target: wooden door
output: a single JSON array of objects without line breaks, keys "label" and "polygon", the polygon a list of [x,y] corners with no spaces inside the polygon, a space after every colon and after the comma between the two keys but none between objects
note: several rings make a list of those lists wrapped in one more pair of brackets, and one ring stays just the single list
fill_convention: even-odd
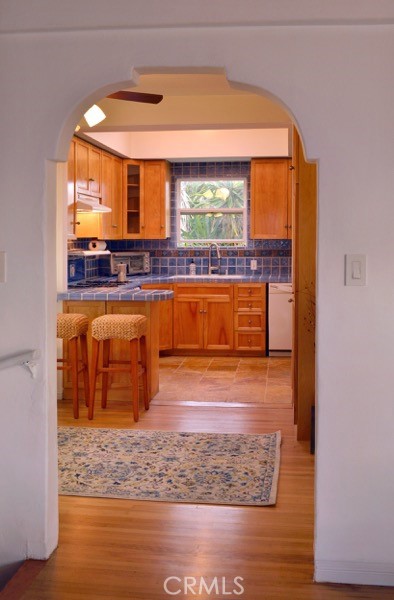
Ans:
[{"label": "wooden door", "polygon": [[230,296],[212,296],[204,299],[204,348],[208,350],[233,350],[233,304]]},{"label": "wooden door", "polygon": [[75,140],[75,150],[76,172],[76,185],[77,191],[84,193],[89,193],[89,146],[79,140]]},{"label": "wooden door", "polygon": [[289,159],[278,158],[252,159],[251,164],[251,238],[264,239],[286,239],[291,236],[291,213],[289,209],[289,173],[290,163]]},{"label": "wooden door", "polygon": [[170,236],[169,225],[169,164],[165,161],[144,161],[144,237],[147,239],[162,239]]},{"label": "wooden door", "polygon": [[202,298],[195,298],[188,296],[179,297],[174,300],[174,349],[180,349],[197,350],[204,348],[204,303]]},{"label": "wooden door", "polygon": [[89,146],[88,151],[88,164],[89,186],[89,192],[94,195],[101,196],[101,150],[93,146]]},{"label": "wooden door", "polygon": [[306,162],[299,136],[295,130],[294,134],[295,156],[295,193],[293,257],[294,320],[293,369],[295,420],[297,424],[297,440],[310,440],[311,430],[311,408],[315,403],[315,323],[316,301],[315,285],[316,279],[316,239],[317,217],[317,172],[316,165]]},{"label": "wooden door", "polygon": [[112,155],[106,153],[102,153],[102,203],[111,208],[111,212],[101,214],[102,224],[102,232],[100,237],[107,239],[120,239],[122,234],[121,219],[121,206],[122,172],[122,160]]}]

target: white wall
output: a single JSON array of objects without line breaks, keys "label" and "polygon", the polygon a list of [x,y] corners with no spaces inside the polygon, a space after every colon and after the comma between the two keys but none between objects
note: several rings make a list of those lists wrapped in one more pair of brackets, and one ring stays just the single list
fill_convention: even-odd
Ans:
[{"label": "white wall", "polygon": [[[64,24],[65,29],[57,34],[3,35],[0,41],[2,98],[1,122],[2,146],[0,249],[8,252],[9,280],[0,286],[1,326],[0,355],[24,348],[39,348],[44,358],[37,381],[16,369],[0,373],[1,405],[0,438],[2,463],[1,562],[5,564],[29,556],[46,557],[56,545],[57,523],[54,513],[56,486],[53,436],[55,432],[55,375],[54,354],[56,286],[53,259],[55,248],[55,184],[48,199],[45,194],[46,159],[65,160],[74,124],[92,102],[120,85],[103,85],[127,81],[132,67],[225,67],[231,80],[267,89],[291,107],[305,140],[308,157],[319,160],[319,207],[317,351],[318,362],[316,576],[321,580],[394,584],[394,501],[392,411],[394,324],[393,314],[394,280],[390,261],[394,251],[393,223],[394,85],[391,60],[394,54],[394,27],[390,25],[338,26],[257,26],[270,3],[208,3],[214,13],[210,20],[208,8],[204,18],[213,24],[221,19],[222,27],[128,30],[127,25],[137,13],[139,21],[171,23],[171,11],[153,10],[154,0],[146,0],[136,13],[134,3],[122,3],[122,28],[86,32],[74,31],[74,16],[67,3],[58,4],[61,15],[53,18],[53,1],[2,3],[12,15],[2,23],[24,28],[26,13],[37,28]],[[367,23],[373,20],[372,4],[385,17],[393,7],[392,3],[355,1],[328,3],[318,1],[312,7],[322,15],[343,10]],[[368,257],[368,286],[359,288],[343,287],[344,253],[366,253]],[[181,17],[191,25],[197,17],[196,5],[182,2]],[[271,4],[287,8],[287,23],[298,17],[309,3],[303,0],[301,13],[289,2]],[[109,15],[109,4],[96,1],[92,25]],[[79,27],[87,23],[87,0],[78,0]],[[246,25],[228,28],[223,25],[237,14]],[[19,12],[21,3],[30,9],[25,13]],[[112,15],[121,15],[111,3]],[[255,4],[256,12],[245,12]]]}]

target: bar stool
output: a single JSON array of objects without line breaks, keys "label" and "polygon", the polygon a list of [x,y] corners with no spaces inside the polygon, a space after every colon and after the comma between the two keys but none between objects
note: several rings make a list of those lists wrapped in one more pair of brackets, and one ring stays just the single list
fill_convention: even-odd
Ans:
[{"label": "bar stool", "polygon": [[[108,374],[112,372],[129,372],[131,376],[133,412],[135,422],[139,421],[139,394],[138,379],[142,377],[145,410],[149,410],[149,401],[147,375],[147,350],[146,346],[147,318],[143,315],[134,314],[132,315],[114,314],[97,317],[92,322],[92,354],[90,388],[90,397],[88,419],[93,418],[97,376],[102,372],[102,395],[101,404],[102,408],[107,408]],[[130,361],[110,361],[110,341],[113,339],[130,341]],[[103,341],[102,366],[98,367],[100,345]],[[116,364],[128,364],[128,367],[110,366]],[[139,349],[141,360],[139,363],[138,354]]]},{"label": "bar stool", "polygon": [[[89,323],[88,319],[85,315],[76,313],[61,313],[57,315],[57,338],[68,341],[68,358],[57,359],[58,365],[56,370],[71,371],[72,394],[73,406],[73,414],[75,419],[79,418],[78,379],[79,373],[83,372],[85,401],[87,407],[90,399],[89,386],[88,354],[87,345],[87,334]],[[78,357],[78,340],[80,341],[81,353],[81,361]],[[79,368],[80,361],[83,365]]]}]

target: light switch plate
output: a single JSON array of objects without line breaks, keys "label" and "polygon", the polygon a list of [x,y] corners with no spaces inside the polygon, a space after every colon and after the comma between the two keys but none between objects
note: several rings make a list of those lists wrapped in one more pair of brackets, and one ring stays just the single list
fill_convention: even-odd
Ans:
[{"label": "light switch plate", "polygon": [[4,251],[0,251],[0,283],[5,283],[6,281],[6,252]]},{"label": "light switch plate", "polygon": [[362,254],[346,254],[345,257],[345,285],[350,286],[366,286],[366,255]]}]

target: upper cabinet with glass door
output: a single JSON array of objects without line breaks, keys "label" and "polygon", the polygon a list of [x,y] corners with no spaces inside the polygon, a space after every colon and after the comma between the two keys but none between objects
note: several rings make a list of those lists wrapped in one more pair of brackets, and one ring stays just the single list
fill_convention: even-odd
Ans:
[{"label": "upper cabinet with glass door", "polygon": [[163,160],[149,161],[126,160],[123,164],[123,237],[131,239],[163,239],[170,236],[170,178],[169,163]]}]

